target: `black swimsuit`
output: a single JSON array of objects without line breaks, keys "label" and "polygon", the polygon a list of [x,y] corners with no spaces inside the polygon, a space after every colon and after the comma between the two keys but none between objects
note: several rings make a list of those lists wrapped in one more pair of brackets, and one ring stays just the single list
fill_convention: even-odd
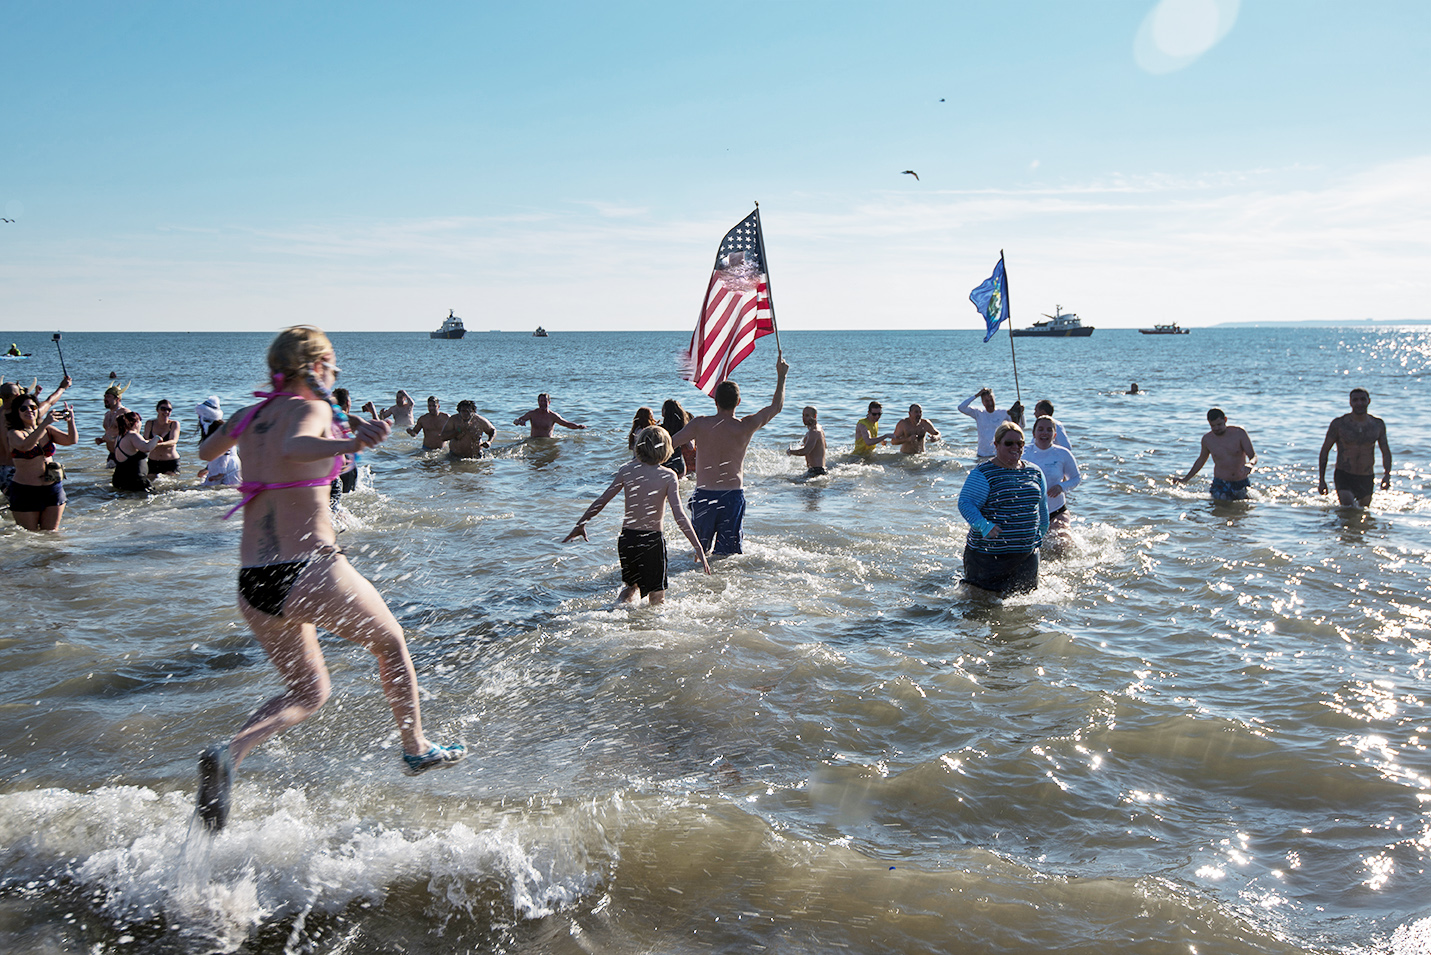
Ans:
[{"label": "black swimsuit", "polygon": [[112,477],[112,486],[118,490],[136,492],[148,492],[152,490],[152,482],[146,473],[141,473],[140,469],[148,455],[142,451],[136,452],[123,461],[118,460],[119,447],[116,443],[116,462]]}]

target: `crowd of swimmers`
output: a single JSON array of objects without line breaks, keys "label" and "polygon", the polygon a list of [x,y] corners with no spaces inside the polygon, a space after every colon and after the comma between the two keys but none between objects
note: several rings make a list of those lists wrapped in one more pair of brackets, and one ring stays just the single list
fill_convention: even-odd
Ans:
[{"label": "crowd of swimmers", "polygon": [[[696,418],[674,398],[663,402],[659,423],[650,407],[638,408],[627,436],[633,454],[642,429],[659,426],[673,443],[670,453],[658,465],[697,482],[691,505],[697,526],[706,528],[713,554],[739,553],[739,527],[744,510],[743,459],[750,437],[783,408],[783,374],[771,404],[754,415],[735,418],[740,393],[732,381],[715,391],[716,414]],[[69,376],[45,399],[14,382],[0,383],[4,414],[0,445],[0,489],[6,492],[15,522],[28,529],[57,529],[66,503],[62,466],[54,460],[54,448],[77,443],[73,409],[59,400],[73,384]],[[106,447],[112,487],[121,492],[150,493],[154,476],[179,473],[181,425],[169,400],[159,400],[149,421],[122,403],[127,387],[113,383],[104,391],[103,433],[93,441]],[[1327,495],[1326,469],[1332,448],[1338,451],[1332,485],[1342,506],[1368,507],[1375,490],[1375,449],[1381,448],[1383,490],[1390,487],[1391,454],[1383,421],[1367,412],[1370,396],[1364,388],[1350,392],[1351,412],[1331,421],[1319,458],[1319,492]],[[468,400],[458,401],[455,415],[444,412],[437,396],[428,397],[426,413],[414,418],[415,404],[406,390],[399,390],[392,405],[379,410],[370,400],[362,411],[420,438],[425,451],[445,450],[456,459],[489,455],[497,427]],[[1043,471],[1055,544],[1069,522],[1067,496],[1083,479],[1067,433],[1048,399],[1034,405],[1035,420],[1022,459]],[[1170,477],[1173,483],[1186,484],[1212,459],[1211,498],[1226,501],[1247,499],[1257,456],[1247,430],[1229,423],[1221,408],[1206,413],[1210,429],[1201,439],[1200,455],[1185,475]],[[881,446],[894,446],[903,455],[917,455],[944,436],[916,403],[886,436],[880,434],[882,403],[873,400],[852,433],[854,460],[870,460]],[[976,463],[982,465],[996,458],[995,431],[1006,421],[1025,428],[1022,403],[999,409],[993,392],[985,386],[960,403],[957,410],[973,419],[977,432]],[[785,453],[803,458],[809,479],[827,474],[827,442],[817,408],[808,405],[801,411],[806,434]],[[541,393],[535,407],[512,421],[535,438],[550,437],[557,426],[580,431],[587,426],[566,419],[552,408],[550,394]],[[238,450],[234,447],[206,464],[195,476],[202,486],[236,487],[244,480]],[[211,395],[194,408],[200,441],[225,423],[220,398]],[[333,500],[356,489],[359,456],[346,455],[332,484]],[[349,396],[345,388],[330,392],[341,421],[352,417]],[[699,467],[701,438],[721,462]]]},{"label": "crowd of swimmers", "polygon": [[[400,626],[375,588],[350,565],[338,547],[330,510],[363,452],[385,441],[396,426],[423,437],[423,447],[469,458],[486,454],[496,428],[465,399],[449,417],[432,396],[420,418],[405,390],[386,410],[366,403],[367,417],[352,414],[346,390],[335,387],[339,371],[334,346],[320,329],[302,325],[280,333],[267,351],[272,388],[228,420],[216,395],[196,406],[204,482],[238,487],[242,514],[238,608],[285,682],[284,691],[261,705],[231,739],[208,746],[200,755],[196,817],[212,832],[223,828],[229,816],[232,778],[246,754],[270,736],[307,718],[325,703],[331,689],[316,631],[332,632],[371,651],[402,742],[402,769],[411,776],[454,765],[467,755],[464,743],[436,744],[422,730],[418,681]],[[660,424],[648,406],[638,409],[627,437],[634,458],[620,468],[562,541],[587,540],[587,525],[620,493],[625,510],[617,546],[624,602],[661,602],[668,587],[668,560],[663,525],[667,506],[706,574],[712,557],[742,553],[745,457],[754,434],[782,411],[789,364],[777,353],[775,391],[769,405],[739,417],[740,387],[727,379],[713,389],[714,413],[694,416],[673,399],[663,403]],[[977,461],[960,490],[957,509],[969,525],[963,562],[965,584],[1001,595],[1036,588],[1041,550],[1058,544],[1068,522],[1067,496],[1083,479],[1068,436],[1050,401],[1039,401],[1027,446],[1020,402],[1000,411],[991,389],[982,388],[958,406],[977,426]],[[45,399],[13,382],[0,383],[3,412],[0,475],[16,524],[31,530],[55,530],[64,508],[63,469],[54,459],[55,448],[78,442],[72,407],[59,401],[73,382],[68,377]],[[125,389],[113,384],[105,392],[104,432],[95,441],[106,446],[116,489],[149,492],[153,475],[178,472],[180,428],[171,401],[160,401],[149,423],[121,403]],[[1333,481],[1341,504],[1366,508],[1373,496],[1375,448],[1382,450],[1382,489],[1390,488],[1391,456],[1384,421],[1367,413],[1370,395],[1358,387],[1350,392],[1351,412],[1331,421],[1319,459],[1319,492],[1328,493],[1325,472],[1331,448],[1338,450]],[[1246,498],[1256,457],[1250,437],[1214,407],[1198,460],[1176,483],[1187,483],[1211,458],[1213,499]],[[887,437],[879,434],[882,405],[873,401],[853,432],[857,461],[892,443],[904,454],[918,454],[943,435],[915,403]],[[806,434],[786,454],[803,457],[810,479],[827,474],[827,443],[816,407],[801,412]],[[512,424],[548,438],[556,427],[584,429],[555,412],[546,393]],[[678,489],[682,475],[694,478],[688,517]]]}]

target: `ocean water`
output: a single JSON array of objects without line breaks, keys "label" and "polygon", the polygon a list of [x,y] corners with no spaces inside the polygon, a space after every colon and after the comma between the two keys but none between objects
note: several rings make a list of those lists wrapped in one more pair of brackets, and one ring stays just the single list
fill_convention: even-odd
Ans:
[{"label": "ocean water", "polygon": [[[358,400],[471,398],[500,427],[493,458],[455,463],[401,434],[368,456],[339,541],[406,626],[434,738],[465,737],[473,756],[456,769],[408,780],[371,658],[337,638],[323,638],[335,695],[319,715],[254,751],[237,780],[230,828],[212,841],[191,828],[196,752],[233,732],[280,684],[234,608],[239,526],[219,520],[238,495],[194,488],[193,404],[216,392],[231,411],[262,381],[267,334],[73,334],[62,340],[82,442],[61,452],[71,503],[55,536],[0,528],[7,626],[0,637],[0,951],[29,953],[684,952],[1111,953],[1424,953],[1431,950],[1431,605],[1430,329],[1212,328],[1173,338],[1099,329],[1089,340],[1017,341],[1021,397],[1053,399],[1087,478],[1072,496],[1075,542],[1030,595],[998,601],[958,585],[965,529],[955,499],[973,460],[974,425],[955,406],[986,382],[1004,403],[1016,393],[1008,343],[971,332],[784,332],[790,371],[785,411],[755,438],[747,462],[746,553],[700,575],[673,524],[671,588],[663,608],[616,609],[619,500],[591,523],[591,543],[558,543],[628,455],[624,441],[634,408],[675,397],[700,414],[711,404],[675,375],[682,333],[470,334],[461,342],[429,341],[425,327],[408,334],[334,334],[343,380]],[[184,472],[147,500],[114,495],[95,444],[109,372],[132,384],[125,403],[147,414],[164,397],[180,410]],[[1354,385],[1367,386],[1395,453],[1394,485],[1364,514],[1316,494],[1316,459],[1326,427]],[[1262,459],[1249,503],[1208,501],[1209,468],[1187,488],[1168,485],[1194,461],[1210,405],[1248,429]],[[873,397],[885,403],[887,428],[915,401],[946,437],[920,458],[851,462],[853,424]],[[816,482],[787,454],[806,404],[819,406],[837,466]],[[585,430],[529,443],[510,424],[544,390]],[[60,369],[50,335],[13,334],[36,358],[0,370],[52,388]],[[746,412],[764,406],[774,385],[772,340],[738,369]]]}]

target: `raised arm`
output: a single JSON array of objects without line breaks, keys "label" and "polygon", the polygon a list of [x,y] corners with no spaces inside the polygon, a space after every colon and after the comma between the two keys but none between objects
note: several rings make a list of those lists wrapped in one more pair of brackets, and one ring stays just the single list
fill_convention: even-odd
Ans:
[{"label": "raised arm", "polygon": [[777,383],[772,401],[767,407],[743,419],[746,423],[752,423],[755,429],[762,427],[775,417],[783,408],[785,384],[789,366],[778,354],[776,367],[777,371]]},{"label": "raised arm", "polygon": [[971,417],[977,417],[972,405],[976,400],[981,398],[983,392],[982,389],[964,401],[959,405],[957,410],[962,413]]},{"label": "raised arm", "polygon": [[61,434],[50,429],[51,435],[56,444],[63,446],[70,446],[76,444],[78,439],[77,428],[72,410],[67,403],[60,416],[67,422],[67,433]]},{"label": "raised arm", "polygon": [[44,416],[54,405],[72,383],[72,378],[65,374],[58,388],[48,397],[37,406],[37,416]]}]

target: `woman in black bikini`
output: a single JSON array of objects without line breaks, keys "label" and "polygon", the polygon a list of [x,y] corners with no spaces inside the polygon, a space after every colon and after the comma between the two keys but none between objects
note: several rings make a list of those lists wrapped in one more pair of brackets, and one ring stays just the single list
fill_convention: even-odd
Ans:
[{"label": "woman in black bikini", "polygon": [[[5,413],[5,434],[15,470],[7,493],[15,524],[30,530],[57,530],[67,499],[53,454],[56,445],[69,446],[77,443],[77,433],[72,411],[68,403],[60,411],[50,410],[37,422],[39,403],[34,395],[25,394],[13,399],[11,406]],[[59,432],[51,423],[62,419],[68,423],[68,432]]]},{"label": "woman in black bikini", "polygon": [[356,434],[338,435],[329,396],[339,371],[331,343],[320,329],[301,325],[281,332],[267,352],[274,390],[255,394],[265,400],[234,415],[200,444],[200,457],[209,462],[237,443],[244,464],[239,608],[287,688],[258,709],[230,742],[217,744],[200,754],[198,816],[210,830],[222,829],[228,816],[230,779],[243,758],[264,739],[311,716],[329,698],[330,684],[316,632],[320,628],[363,646],[376,656],[383,690],[403,741],[403,772],[412,775],[454,764],[466,755],[464,745],[436,746],[423,734],[417,680],[401,627],[371,583],[359,574],[337,548],[329,510],[329,487],[345,454],[354,454],[383,442],[392,430],[386,422],[351,417]]},{"label": "woman in black bikini", "polygon": [[146,441],[137,434],[141,419],[137,412],[129,411],[120,416],[116,422],[118,433],[114,451],[115,466],[112,474],[111,483],[116,490],[148,494],[152,490],[152,482],[144,468],[145,461],[162,439],[157,436]]},{"label": "woman in black bikini", "polygon": [[167,400],[162,400],[156,404],[156,418],[145,423],[144,436],[146,440],[158,437],[159,441],[150,453],[148,469],[150,476],[169,473],[177,473],[180,466],[180,458],[177,446],[181,430],[180,423],[172,418],[173,405]]}]

